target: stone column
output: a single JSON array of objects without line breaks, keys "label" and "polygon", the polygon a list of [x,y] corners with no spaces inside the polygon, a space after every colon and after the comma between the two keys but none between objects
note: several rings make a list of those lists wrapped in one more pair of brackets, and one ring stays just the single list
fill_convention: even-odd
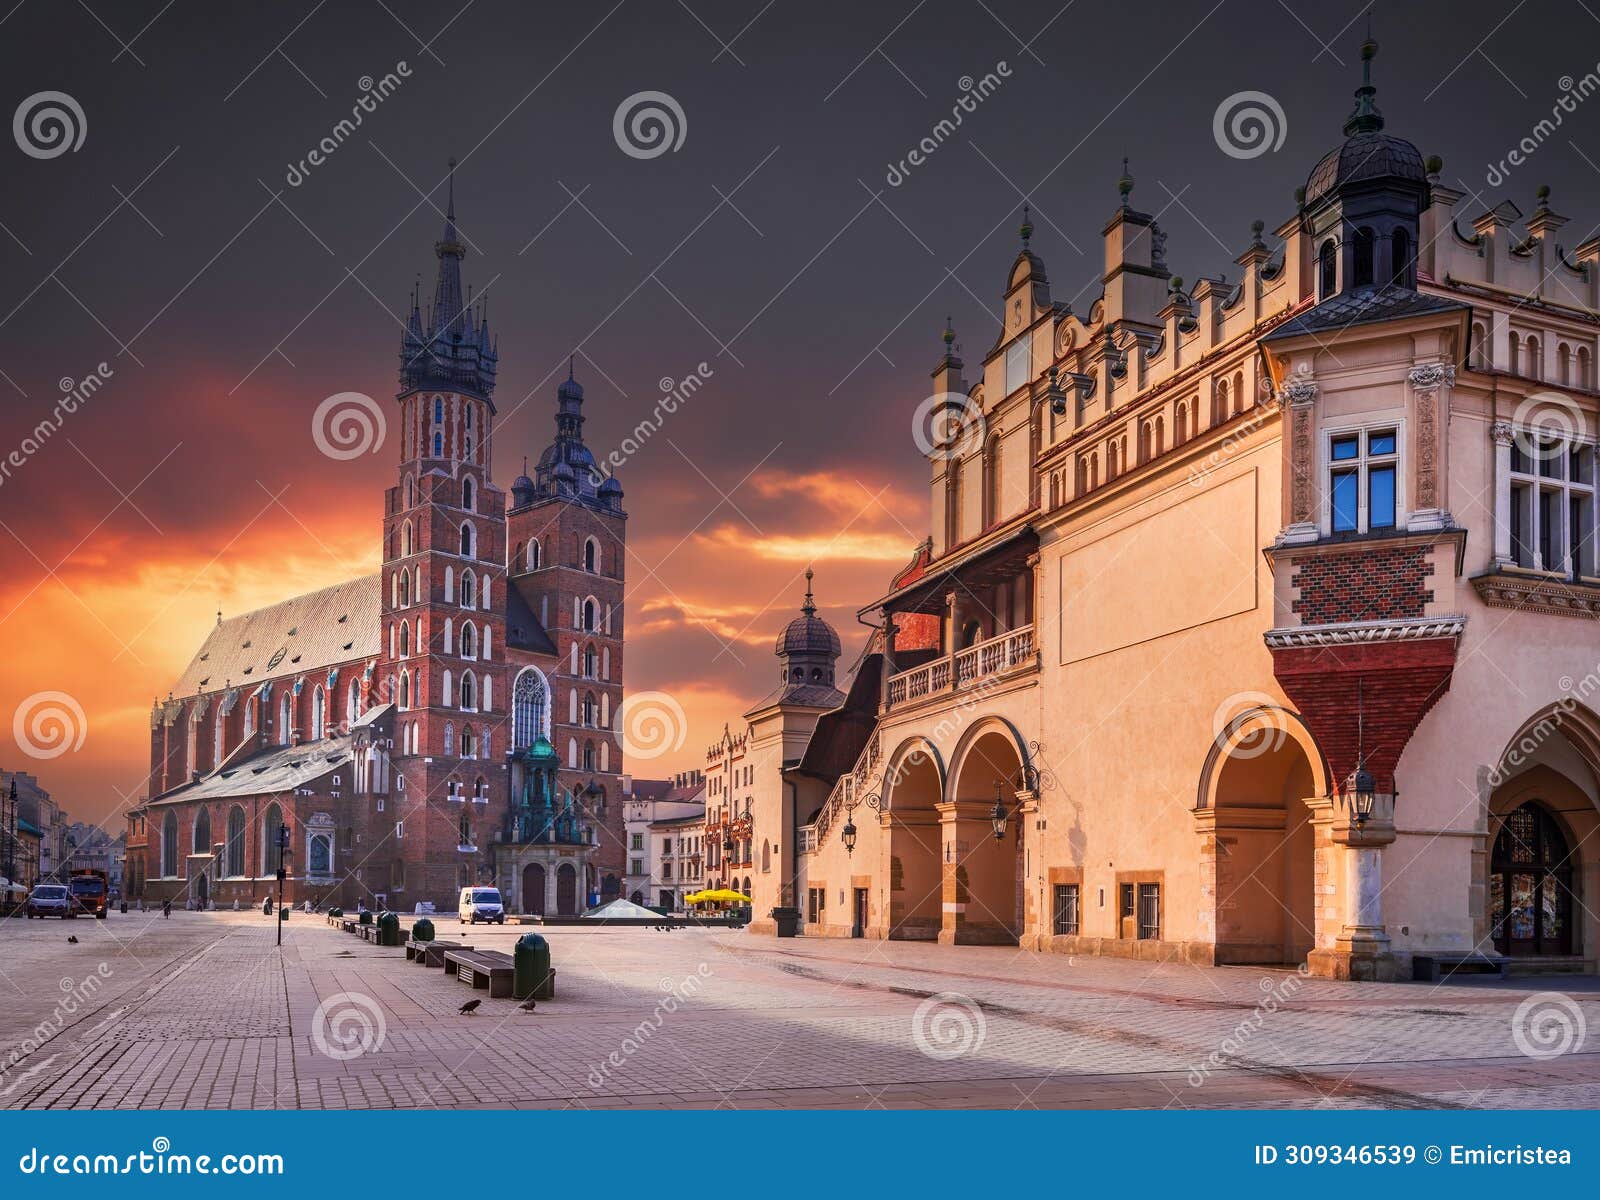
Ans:
[{"label": "stone column", "polygon": [[889,679],[897,672],[896,659],[896,642],[897,628],[894,615],[886,607],[883,611],[883,656],[880,686],[880,711],[887,711],[889,707]]},{"label": "stone column", "polygon": [[1332,978],[1365,981],[1389,981],[1396,978],[1396,965],[1382,918],[1382,849],[1395,840],[1393,795],[1375,796],[1373,813],[1363,826],[1356,823],[1351,796],[1335,795],[1326,818],[1332,844],[1343,851],[1344,865],[1342,906],[1344,923],[1331,947],[1319,947],[1307,958],[1311,974]]},{"label": "stone column", "polygon": [[1493,519],[1493,553],[1492,564],[1496,569],[1513,565],[1511,538],[1511,454],[1514,432],[1509,422],[1499,421],[1492,425],[1490,431],[1494,447],[1494,487],[1495,501]]},{"label": "stone column", "polygon": [[949,687],[952,692],[958,688],[957,666],[956,662],[961,634],[960,623],[962,617],[959,591],[952,589],[946,596],[946,619],[948,631],[948,652],[950,676]]}]

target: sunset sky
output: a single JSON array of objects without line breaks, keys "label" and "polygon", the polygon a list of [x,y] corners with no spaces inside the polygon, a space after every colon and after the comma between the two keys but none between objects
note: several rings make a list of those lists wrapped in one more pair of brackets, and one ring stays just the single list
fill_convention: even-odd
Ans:
[{"label": "sunset sky", "polygon": [[[603,455],[653,409],[665,379],[708,365],[710,379],[620,471],[629,513],[627,688],[670,692],[691,720],[682,750],[629,768],[648,777],[702,764],[704,747],[774,682],[773,637],[800,604],[805,567],[815,564],[817,601],[854,658],[865,632],[854,618],[927,534],[926,469],[910,433],[951,315],[973,380],[990,345],[1026,194],[1055,297],[1085,313],[1099,291],[1100,229],[1116,202],[1122,156],[1130,156],[1136,206],[1160,215],[1176,273],[1233,276],[1253,218],[1280,223],[1316,157],[1336,142],[1358,75],[1361,4],[1245,4],[861,3],[515,4],[483,0],[359,0],[231,7],[148,0],[87,8],[27,0],[0,20],[7,111],[42,90],[70,94],[87,123],[81,149],[46,160],[0,145],[0,457],[49,416],[62,390],[105,364],[108,380],[0,485],[0,765],[35,772],[74,817],[103,820],[142,794],[151,698],[165,694],[214,620],[376,568],[383,488],[394,480],[395,439],[352,462],[327,458],[312,441],[312,412],[330,394],[359,391],[391,408],[403,311],[417,275],[430,287],[451,155],[468,282],[487,297],[500,352],[495,477],[503,487],[551,438],[555,386],[575,351],[591,447]],[[1407,4],[1405,23],[1379,15],[1376,83],[1391,129],[1444,157],[1449,185],[1533,210],[1535,186],[1548,183],[1576,244],[1594,231],[1596,100],[1493,193],[1484,174],[1560,96],[1559,77],[1592,69],[1598,24],[1570,7],[1582,61],[1530,20],[1475,48],[1498,5]],[[1211,122],[1222,97],[1257,88],[1278,98],[1287,117],[1282,147],[1246,161],[1220,151]],[[681,148],[651,159],[622,152],[612,118],[627,96],[652,89],[674,97],[687,125]],[[65,692],[85,713],[82,746],[43,760],[17,749],[11,715],[38,692]],[[1004,61],[1004,82],[897,185],[886,178],[965,92]],[[321,164],[294,171],[364,93],[404,61],[401,82]]]}]

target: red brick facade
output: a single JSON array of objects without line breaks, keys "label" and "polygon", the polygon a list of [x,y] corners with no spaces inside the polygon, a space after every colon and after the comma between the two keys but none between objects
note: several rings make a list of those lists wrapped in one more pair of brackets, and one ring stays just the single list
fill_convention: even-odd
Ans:
[{"label": "red brick facade", "polygon": [[1293,582],[1300,592],[1292,607],[1305,624],[1324,624],[1422,617],[1434,594],[1427,583],[1434,571],[1426,547],[1389,547],[1310,555],[1296,563]]}]

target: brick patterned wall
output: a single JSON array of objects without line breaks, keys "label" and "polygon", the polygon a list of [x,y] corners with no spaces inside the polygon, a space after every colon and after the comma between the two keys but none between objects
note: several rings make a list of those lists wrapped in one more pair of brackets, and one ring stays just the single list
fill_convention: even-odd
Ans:
[{"label": "brick patterned wall", "polygon": [[1434,572],[1426,547],[1386,547],[1310,556],[1296,563],[1293,580],[1300,597],[1293,602],[1293,610],[1305,624],[1325,624],[1421,617],[1425,614],[1425,606],[1433,600],[1433,593],[1427,582]]}]

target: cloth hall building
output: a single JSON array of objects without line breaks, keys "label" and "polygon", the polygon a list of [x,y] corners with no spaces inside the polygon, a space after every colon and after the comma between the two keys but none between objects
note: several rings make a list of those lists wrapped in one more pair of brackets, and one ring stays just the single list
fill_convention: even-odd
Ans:
[{"label": "cloth hall building", "polygon": [[708,818],[733,822],[759,930],[773,931],[773,908],[798,908],[805,934],[1021,945],[1040,950],[1224,963],[1301,964],[1332,977],[1390,979],[1437,963],[1594,971],[1600,958],[1600,576],[1596,553],[1600,238],[1572,243],[1546,189],[1527,214],[1510,201],[1471,204],[1379,112],[1368,41],[1353,113],[1270,238],[1258,221],[1229,278],[1175,279],[1160,223],[1136,206],[1127,170],[1104,227],[1100,295],[1081,312],[1056,299],[1027,222],[1000,294],[1002,320],[987,351],[969,367],[948,332],[931,388],[947,433],[929,455],[933,530],[912,560],[858,615],[876,627],[860,659],[833,679],[839,642],[809,610],[779,640],[784,687],[747,713],[708,754]]},{"label": "cloth hall building", "polygon": [[392,429],[400,448],[396,480],[382,498],[381,571],[216,623],[167,697],[152,706],[148,796],[129,814],[129,898],[207,904],[257,904],[277,890],[278,830],[287,829],[285,901],[453,910],[460,886],[498,884],[511,911],[575,914],[597,899],[618,896],[624,869],[620,748],[612,719],[622,699],[625,512],[619,482],[600,478],[583,438],[583,389],[571,376],[557,388],[554,440],[506,493],[494,480],[496,348],[482,307],[464,302],[452,184],[432,306],[413,298],[401,348],[399,389]]}]

